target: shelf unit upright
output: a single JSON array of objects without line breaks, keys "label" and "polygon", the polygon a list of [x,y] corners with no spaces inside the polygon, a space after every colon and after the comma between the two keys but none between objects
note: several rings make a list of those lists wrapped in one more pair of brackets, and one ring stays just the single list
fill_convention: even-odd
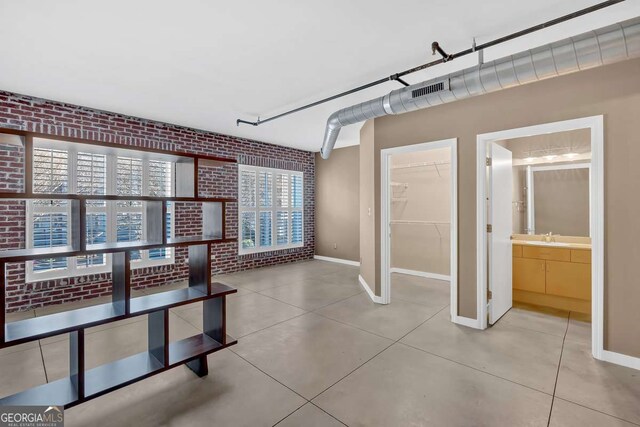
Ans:
[{"label": "shelf unit upright", "polygon": [[[227,238],[225,220],[226,204],[237,199],[202,197],[199,192],[198,171],[200,166],[219,166],[237,162],[232,159],[161,150],[151,150],[0,128],[0,145],[13,144],[21,145],[24,153],[24,187],[22,192],[0,192],[0,200],[67,199],[71,206],[69,246],[48,248],[6,250],[0,252],[0,307],[0,322],[3,326],[0,332],[0,349],[65,333],[69,334],[70,357],[69,376],[1,399],[0,405],[58,405],[70,407],[183,364],[202,377],[208,374],[207,355],[238,343],[226,334],[226,296],[237,291],[227,285],[211,282],[211,246],[223,242],[236,242],[234,238]],[[34,140],[44,139],[61,144],[87,144],[109,152],[141,152],[146,155],[158,155],[175,161],[175,197],[59,194],[33,193],[33,156]],[[7,323],[5,303],[6,287],[6,264],[55,257],[73,257],[99,253],[112,253],[112,302]],[[131,251],[180,246],[188,246],[188,287],[131,298]],[[146,241],[114,242],[91,245],[86,243],[86,205],[89,200],[119,201],[124,200],[143,201],[146,208]],[[148,350],[89,370],[85,368],[85,328],[148,314]],[[198,236],[167,238],[167,202],[202,202],[202,233]],[[169,342],[169,308],[196,302],[203,303],[203,333],[175,342]]]}]

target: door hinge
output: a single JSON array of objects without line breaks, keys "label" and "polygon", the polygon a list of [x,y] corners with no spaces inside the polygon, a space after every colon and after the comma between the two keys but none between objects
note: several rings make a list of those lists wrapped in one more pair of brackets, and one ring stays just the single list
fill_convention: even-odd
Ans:
[{"label": "door hinge", "polygon": [[487,300],[491,300],[492,298],[492,292],[493,291],[489,290],[487,292]]},{"label": "door hinge", "polygon": [[491,157],[487,157],[486,160],[486,166],[492,166],[492,159]]},{"label": "door hinge", "polygon": [[490,233],[492,232],[492,224],[487,224],[487,232]]}]

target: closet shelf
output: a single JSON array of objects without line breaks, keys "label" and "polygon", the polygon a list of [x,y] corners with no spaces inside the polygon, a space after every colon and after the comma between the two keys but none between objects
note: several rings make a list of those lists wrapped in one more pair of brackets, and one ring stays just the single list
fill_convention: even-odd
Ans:
[{"label": "closet shelf", "polygon": [[391,169],[395,170],[402,169],[414,168],[425,167],[434,167],[437,172],[439,177],[442,176],[440,172],[439,166],[443,166],[452,164],[449,162],[419,162],[417,163],[412,163],[392,166]]},{"label": "closet shelf", "polygon": [[404,164],[392,166],[391,170],[392,169],[404,169],[408,168],[425,167],[435,167],[439,166],[450,165],[450,162],[417,162],[419,163],[414,163]]},{"label": "closet shelf", "polygon": [[404,187],[406,189],[408,188],[409,184],[405,182],[391,182],[390,185],[396,187]]}]

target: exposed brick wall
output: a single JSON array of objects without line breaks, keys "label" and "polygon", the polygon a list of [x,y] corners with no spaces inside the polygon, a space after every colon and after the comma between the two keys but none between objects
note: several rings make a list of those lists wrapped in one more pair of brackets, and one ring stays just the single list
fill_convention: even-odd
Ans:
[{"label": "exposed brick wall", "polygon": [[[304,247],[249,256],[238,256],[237,242],[217,244],[213,249],[212,267],[215,274],[225,273],[313,258],[314,249],[314,179],[315,169],[313,153],[230,136],[196,130],[158,122],[0,91],[0,127],[24,130],[53,135],[107,142],[134,147],[141,147],[236,158],[242,155],[282,162],[290,162],[305,173]],[[110,274],[98,274],[65,279],[26,283],[24,262],[7,265],[6,309],[13,311],[106,295],[111,293]],[[0,250],[25,247],[25,202],[0,201]],[[187,278],[186,248],[176,248],[175,265],[134,269],[132,284],[134,288],[152,287]],[[237,198],[237,169],[234,164],[217,168],[201,168],[199,172],[200,194],[204,196]],[[14,191],[22,188],[23,153],[14,146],[0,144],[0,191]],[[198,234],[201,226],[200,207],[193,203],[176,203],[175,236]],[[238,203],[228,203],[226,213],[227,237],[238,237]]]}]

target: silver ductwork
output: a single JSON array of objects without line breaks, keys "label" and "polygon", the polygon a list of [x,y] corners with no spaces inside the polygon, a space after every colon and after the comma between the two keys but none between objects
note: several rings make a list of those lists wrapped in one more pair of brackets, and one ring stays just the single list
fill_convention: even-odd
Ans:
[{"label": "silver ductwork", "polygon": [[391,114],[400,114],[517,86],[621,61],[640,56],[640,16],[630,20],[576,36],[530,50],[482,64],[438,78],[395,90],[384,96],[337,111],[328,118],[321,155],[324,159],[328,159],[342,127],[348,125]]}]

